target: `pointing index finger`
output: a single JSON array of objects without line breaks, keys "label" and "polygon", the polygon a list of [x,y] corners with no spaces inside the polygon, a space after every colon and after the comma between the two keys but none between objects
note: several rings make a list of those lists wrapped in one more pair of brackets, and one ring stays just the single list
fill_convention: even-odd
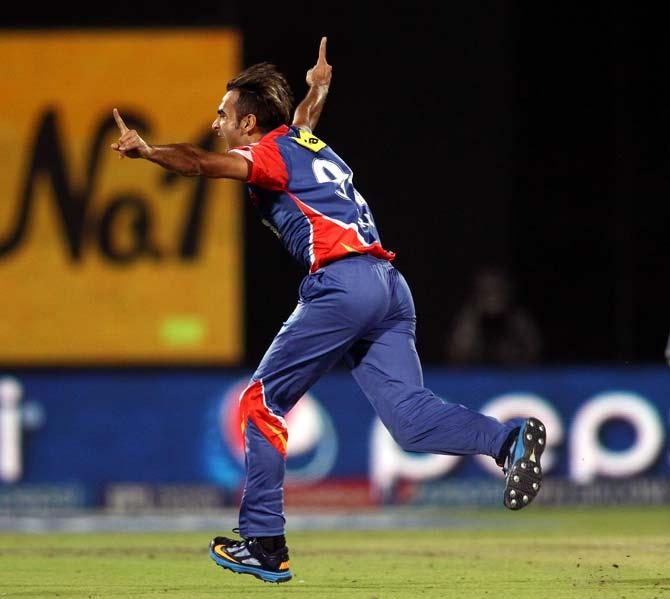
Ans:
[{"label": "pointing index finger", "polygon": [[326,38],[325,36],[321,38],[319,50],[318,63],[326,63],[326,52],[327,36]]},{"label": "pointing index finger", "polygon": [[117,109],[115,107],[113,110],[113,115],[117,125],[119,127],[121,134],[125,134],[128,130],[128,128],[125,124]]}]

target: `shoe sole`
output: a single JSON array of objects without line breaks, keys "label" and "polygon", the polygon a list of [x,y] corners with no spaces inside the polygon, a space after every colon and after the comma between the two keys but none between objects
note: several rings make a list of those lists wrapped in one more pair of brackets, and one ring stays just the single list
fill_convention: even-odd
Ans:
[{"label": "shoe sole", "polygon": [[292,575],[290,571],[282,572],[271,572],[257,567],[247,566],[229,561],[217,554],[210,547],[209,554],[212,560],[218,565],[225,569],[238,574],[249,574],[265,582],[274,583],[281,583],[286,582],[292,579]]},{"label": "shoe sole", "polygon": [[542,470],[540,459],[546,445],[546,428],[542,422],[536,418],[529,418],[524,423],[519,433],[514,459],[506,478],[506,484],[504,492],[504,506],[512,510],[519,510],[530,504],[540,491],[542,480]]}]

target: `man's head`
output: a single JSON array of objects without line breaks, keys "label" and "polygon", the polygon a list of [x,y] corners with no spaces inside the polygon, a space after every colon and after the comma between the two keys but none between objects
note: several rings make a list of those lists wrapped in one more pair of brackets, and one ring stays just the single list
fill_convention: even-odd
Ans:
[{"label": "man's head", "polygon": [[287,81],[274,65],[267,63],[261,63],[250,67],[227,83],[227,92],[218,108],[218,115],[211,126],[219,136],[224,137],[229,147],[244,145],[256,141],[266,133],[282,125],[289,123],[293,101],[293,96]]},{"label": "man's head", "polygon": [[499,316],[506,312],[511,306],[513,302],[513,291],[511,279],[504,270],[492,267],[488,267],[479,270],[475,275],[474,280],[474,299],[481,314],[491,317]]}]

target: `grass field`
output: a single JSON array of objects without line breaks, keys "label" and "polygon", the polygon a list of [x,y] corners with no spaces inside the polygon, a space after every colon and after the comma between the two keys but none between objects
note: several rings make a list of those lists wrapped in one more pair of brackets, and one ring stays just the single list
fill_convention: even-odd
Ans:
[{"label": "grass field", "polygon": [[589,599],[593,598],[670,599],[670,508],[553,510],[534,506],[524,512],[448,512],[448,518],[467,525],[427,530],[295,532],[288,536],[294,579],[282,585],[265,584],[252,577],[229,573],[216,566],[207,555],[208,533],[149,533],[0,534],[0,597],[149,598],[251,597],[352,598],[379,599],[478,598]]}]

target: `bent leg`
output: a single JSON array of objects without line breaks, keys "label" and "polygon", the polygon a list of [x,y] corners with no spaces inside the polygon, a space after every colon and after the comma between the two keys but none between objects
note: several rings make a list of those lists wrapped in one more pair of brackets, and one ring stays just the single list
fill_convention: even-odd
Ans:
[{"label": "bent leg", "polygon": [[353,376],[398,444],[407,451],[457,455],[480,454],[496,457],[516,425],[508,425],[461,405],[445,402],[424,386],[420,362],[415,346],[414,323],[406,320],[388,323],[386,328],[378,330],[355,344],[345,358]]},{"label": "bent leg", "polygon": [[245,460],[247,472],[239,519],[240,534],[245,537],[283,535],[285,522],[283,511],[283,484],[288,433],[283,417],[312,385],[340,359],[359,335],[386,297],[369,289],[360,302],[355,293],[344,293],[336,284],[335,279],[322,274],[309,280],[309,294],[298,306],[276,337],[240,399],[240,412],[246,447]]}]

